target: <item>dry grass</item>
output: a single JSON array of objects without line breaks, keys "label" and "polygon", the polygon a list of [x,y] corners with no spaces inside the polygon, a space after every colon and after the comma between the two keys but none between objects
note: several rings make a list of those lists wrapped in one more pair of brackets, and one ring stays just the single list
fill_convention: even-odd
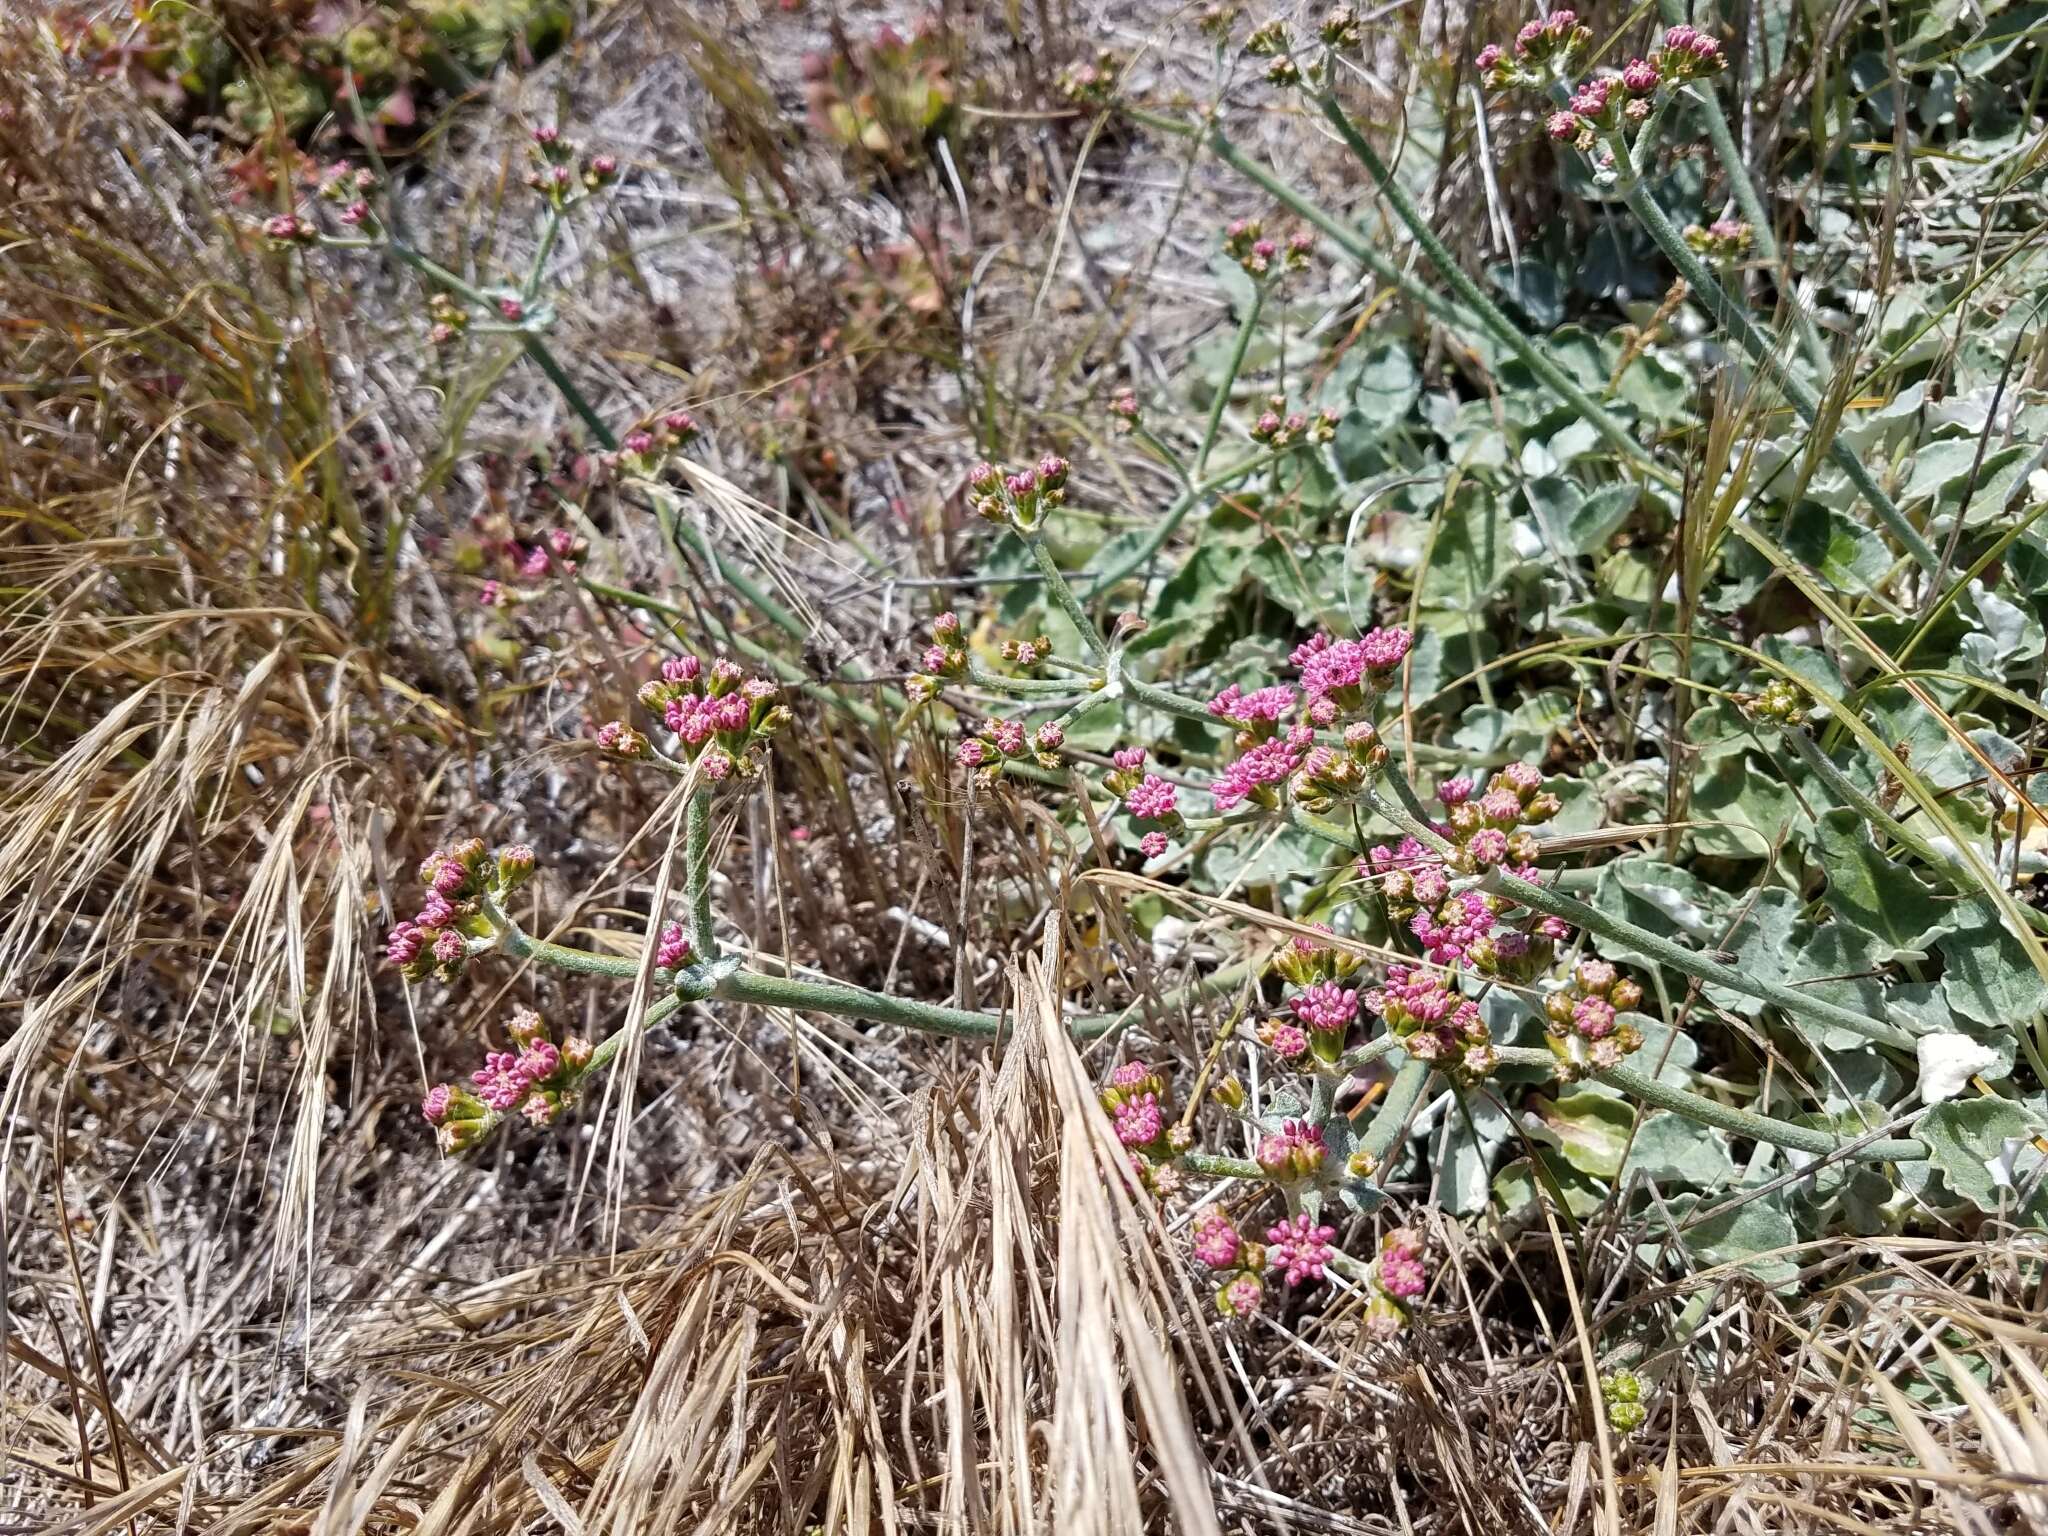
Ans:
[{"label": "dry grass", "polygon": [[[790,758],[729,839],[727,908],[762,947],[874,985],[1011,1000],[1023,1027],[994,1058],[796,1017],[696,1018],[645,1043],[609,1122],[592,1121],[474,1167],[436,1163],[410,1109],[423,1075],[449,1071],[512,999],[612,1029],[622,1002],[521,975],[412,1007],[373,963],[376,940],[419,852],[456,828],[549,846],[548,907],[595,943],[640,931],[661,881],[652,802],[606,787],[572,743],[661,643],[652,626],[580,598],[535,619],[509,672],[463,645],[463,584],[431,555],[498,491],[462,459],[370,295],[292,283],[243,236],[250,210],[132,102],[51,59],[14,16],[0,30],[0,1060],[0,1530],[289,1532],[1992,1531],[2048,1527],[2048,1346],[2040,1233],[1992,1230],[1811,1248],[1796,1297],[1729,1271],[1681,1274],[1613,1221],[1525,1230],[1436,1216],[1431,1190],[1399,1191],[1446,1255],[1415,1333],[1391,1349],[1364,1337],[1355,1294],[1224,1330],[1150,1199],[1125,1187],[1084,1063],[1049,1021],[1076,990],[1119,1001],[1164,985],[1072,875],[1087,851],[938,789],[935,748],[821,709],[805,722],[827,749]],[[1027,127],[988,146],[1017,243],[950,298],[979,322],[935,336],[865,288],[888,340],[829,370],[795,358],[816,339],[776,281],[706,265],[702,240],[601,269],[582,354],[633,405],[802,399],[777,508],[707,480],[795,606],[877,667],[916,596],[824,566],[783,515],[861,534],[904,570],[950,575],[947,513],[899,529],[893,504],[939,504],[967,434],[1074,416],[1110,376],[1156,377],[1218,318],[1193,301],[1202,258],[1164,233],[1186,199],[1219,206],[1179,163],[1130,164]],[[724,218],[711,186],[842,200],[885,246],[963,202],[941,179],[860,203],[763,122],[776,93],[724,68],[735,57],[792,79],[794,33],[755,16],[649,64],[675,8],[623,5],[573,58],[606,131]],[[1681,1335],[1655,1416],[1625,1443],[1604,1437],[1584,1353]],[[685,592],[707,622],[745,629],[732,607],[616,508],[592,504],[589,528],[620,575]],[[736,295],[732,356],[683,355],[632,306],[699,274]],[[431,173],[464,211],[488,207],[489,150],[452,146]],[[468,439],[512,448],[559,407],[529,392]],[[661,110],[714,125],[674,160],[643,118]],[[1141,264],[1090,236],[1116,219],[1160,230]],[[1198,1055],[1216,1020],[1159,1015],[1142,1028]],[[1045,63],[991,41],[1020,100]],[[689,64],[725,84],[710,111]],[[678,217],[651,197],[627,221]],[[1446,199],[1479,229],[1480,197]]]}]

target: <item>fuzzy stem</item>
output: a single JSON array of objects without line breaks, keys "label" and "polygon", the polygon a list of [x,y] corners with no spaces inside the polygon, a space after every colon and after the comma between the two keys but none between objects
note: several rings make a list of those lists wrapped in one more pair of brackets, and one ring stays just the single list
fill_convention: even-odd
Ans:
[{"label": "fuzzy stem", "polygon": [[1265,1179],[1264,1171],[1252,1160],[1195,1152],[1180,1154],[1178,1161],[1181,1167],[1190,1172],[1220,1178]]},{"label": "fuzzy stem", "polygon": [[[1744,304],[1732,297],[1683,239],[1643,183],[1634,180],[1625,190],[1626,201],[1647,232],[1724,328],[1731,332],[1755,363],[1773,375],[1803,421],[1810,427],[1817,427],[1822,401],[1813,387],[1781,358],[1772,340],[1755,323]],[[1832,435],[1825,451],[1910,556],[1931,574],[1937,568],[1940,558],[1847,445]]]},{"label": "fuzzy stem", "polygon": [[710,847],[710,789],[700,786],[691,792],[686,812],[685,841],[685,895],[690,917],[692,946],[696,963],[707,965],[718,958],[718,944],[711,910]]},{"label": "fuzzy stem", "polygon": [[1213,494],[1276,462],[1283,455],[1279,452],[1267,452],[1252,456],[1190,487],[1162,515],[1142,544],[1107,570],[1090,576],[1087,594],[1092,599],[1144,567],[1163,546],[1190,512]]},{"label": "fuzzy stem", "polygon": [[1100,662],[1106,658],[1107,651],[1095,624],[1085,611],[1039,535],[1035,532],[1026,539],[1033,561],[1045,578],[1045,584],[1062,610],[1077,630],[1090,655]]},{"label": "fuzzy stem", "polygon": [[1264,287],[1254,278],[1251,300],[1240,323],[1224,373],[1216,387],[1216,391],[1195,456],[1193,475],[1198,478],[1203,474],[1262,312],[1264,297]]},{"label": "fuzzy stem", "polygon": [[1427,257],[1451,287],[1503,344],[1624,456],[1657,481],[1675,490],[1678,478],[1651,457],[1617,419],[1596,402],[1506,316],[1478,286],[1430,227],[1427,219],[1344,110],[1331,88],[1316,92],[1317,103]]},{"label": "fuzzy stem", "polygon": [[[1812,1156],[1831,1156],[1854,1144],[1833,1131],[1802,1126],[1732,1107],[1667,1083],[1629,1066],[1622,1066],[1591,1074],[1594,1078],[1646,1104],[1731,1133]],[[1848,1160],[1886,1162],[1926,1160],[1927,1146],[1914,1138],[1873,1141],[1844,1154]],[[1497,1054],[1502,1066],[1554,1068],[1557,1060],[1549,1050],[1532,1047],[1500,1047]]]},{"label": "fuzzy stem", "polygon": [[1417,1105],[1424,1096],[1433,1074],[1432,1064],[1411,1055],[1401,1066],[1360,1144],[1360,1148],[1374,1163],[1376,1177],[1384,1173],[1386,1160],[1406,1128]]}]

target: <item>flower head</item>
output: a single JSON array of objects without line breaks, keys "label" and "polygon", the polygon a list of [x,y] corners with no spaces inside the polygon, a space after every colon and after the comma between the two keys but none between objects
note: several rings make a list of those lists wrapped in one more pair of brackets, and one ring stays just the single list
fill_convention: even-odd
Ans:
[{"label": "flower head", "polygon": [[1192,1252],[1197,1261],[1212,1269],[1229,1269],[1235,1266],[1243,1246],[1241,1235],[1220,1208],[1212,1206],[1205,1209],[1195,1224]]},{"label": "flower head", "polygon": [[1335,1234],[1334,1227],[1318,1224],[1304,1211],[1269,1228],[1267,1234],[1268,1254],[1271,1264],[1282,1273],[1287,1284],[1293,1286],[1322,1279],[1335,1254],[1332,1244]]}]

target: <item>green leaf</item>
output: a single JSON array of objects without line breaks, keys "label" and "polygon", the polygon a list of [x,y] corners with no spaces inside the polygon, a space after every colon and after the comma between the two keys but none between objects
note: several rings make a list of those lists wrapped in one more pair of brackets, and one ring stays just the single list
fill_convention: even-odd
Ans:
[{"label": "green leaf", "polygon": [[1937,933],[1954,910],[1954,903],[1937,900],[1907,866],[1878,852],[1870,828],[1860,813],[1851,808],[1825,812],[1817,820],[1817,854],[1827,877],[1827,898],[1837,920],[1849,923],[1878,942],[1878,961],[1924,957],[1923,943]]},{"label": "green leaf", "polygon": [[1942,996],[1953,1013],[2002,1034],[2025,1029],[2048,1004],[2048,987],[2018,941],[1994,921],[1955,930],[1935,944],[1945,963]]},{"label": "green leaf", "polygon": [[1618,1174],[1634,1123],[1634,1112],[1626,1101],[1610,1094],[1579,1087],[1559,1094],[1554,1100],[1532,1095],[1531,1105],[1543,1128],[1554,1138],[1564,1159],[1581,1172],[1610,1181]]},{"label": "green leaf", "polygon": [[1639,490],[1635,485],[1619,484],[1600,488],[1584,499],[1574,511],[1561,532],[1561,536],[1572,551],[1579,554],[1590,554],[1605,548],[1611,538],[1627,523],[1639,499]]},{"label": "green leaf", "polygon": [[1512,1215],[1535,1207],[1540,1191],[1543,1198],[1553,1202],[1561,1195],[1565,1210],[1575,1219],[1586,1219],[1603,1208],[1607,1195],[1602,1185],[1547,1152],[1538,1153],[1542,1160],[1540,1172],[1526,1156],[1508,1165],[1493,1179],[1494,1200],[1503,1214]]},{"label": "green leaf", "polygon": [[1826,581],[1851,593],[1869,594],[1891,569],[1892,557],[1882,539],[1847,516],[1812,501],[1802,501],[1786,520],[1781,539],[1786,550],[1818,573]]},{"label": "green leaf", "polygon": [[1639,1173],[1657,1181],[1663,1188],[1684,1187],[1708,1189],[1733,1181],[1735,1170],[1722,1133],[1671,1112],[1657,1112],[1646,1117],[1638,1128],[1620,1176],[1624,1178]]},{"label": "green leaf", "polygon": [[2014,1103],[2003,1099],[1980,1098],[1939,1103],[1918,1120],[1914,1131],[1928,1146],[1930,1163],[1941,1174],[1951,1190],[1988,1213],[2013,1200],[2015,1191],[2043,1158],[2030,1140],[2041,1131],[2034,1119]]},{"label": "green leaf", "polygon": [[1800,1239],[1791,1215],[1775,1196],[1751,1199],[1684,1231],[1682,1239],[1695,1260],[1705,1267],[1736,1263],[1765,1283],[1774,1286],[1786,1284],[1796,1276],[1799,1267],[1793,1256],[1775,1252],[1795,1245]]},{"label": "green leaf", "polygon": [[1423,590],[1423,601],[1451,607],[1473,607],[1493,595],[1517,561],[1512,536],[1513,518],[1504,499],[1496,497],[1475,481],[1463,482],[1451,506],[1445,509]]}]

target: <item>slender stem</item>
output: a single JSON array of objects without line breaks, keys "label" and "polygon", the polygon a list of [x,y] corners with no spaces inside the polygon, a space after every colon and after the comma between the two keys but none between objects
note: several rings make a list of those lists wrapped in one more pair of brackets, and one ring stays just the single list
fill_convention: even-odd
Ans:
[{"label": "slender stem", "polygon": [[1643,178],[1651,168],[1665,119],[1676,96],[1660,92],[1649,115],[1638,132],[1633,155],[1630,161],[1634,176]]},{"label": "slender stem", "polygon": [[1280,452],[1263,452],[1242,461],[1190,487],[1167,510],[1155,524],[1150,534],[1138,547],[1111,567],[1090,577],[1087,594],[1092,599],[1145,566],[1159,551],[1189,513],[1213,494],[1272,464],[1284,455]]},{"label": "slender stem", "polygon": [[533,938],[514,928],[500,927],[500,947],[506,954],[535,961],[571,973],[629,980],[638,975],[643,963],[638,957],[610,956]]},{"label": "slender stem", "polygon": [[602,447],[608,450],[616,450],[618,446],[616,437],[538,335],[529,332],[522,335],[522,345],[528,357],[540,368],[564,399],[589,428]]},{"label": "slender stem", "polygon": [[400,240],[393,238],[389,243],[389,248],[396,257],[441,287],[453,293],[475,307],[495,313],[495,306],[492,300],[460,276],[430,259]]},{"label": "slender stem", "polygon": [[1100,663],[1107,657],[1107,650],[1095,624],[1085,611],[1038,533],[1034,532],[1026,539],[1032,558],[1045,578],[1046,586],[1077,631],[1090,654]]},{"label": "slender stem", "polygon": [[1121,691],[1124,695],[1173,716],[1220,728],[1222,723],[1208,711],[1205,705],[1153,685],[1118,669],[1118,675]]},{"label": "slender stem", "polygon": [[1252,296],[1240,323],[1225,370],[1218,384],[1195,456],[1193,474],[1198,479],[1202,476],[1240,373],[1263,308],[1264,286],[1253,278]]},{"label": "slender stem", "polygon": [[564,211],[561,207],[551,204],[548,211],[523,293],[524,300],[530,305],[538,294],[545,275],[547,264],[562,228]]},{"label": "slender stem", "polygon": [[1266,1175],[1255,1161],[1244,1159],[1189,1151],[1178,1158],[1180,1166],[1190,1172],[1221,1178],[1263,1179]]},{"label": "slender stem", "polygon": [[1433,1075],[1431,1063],[1412,1056],[1397,1071],[1390,1087],[1360,1145],[1360,1149],[1372,1159],[1377,1173],[1384,1174],[1386,1161],[1406,1129],[1414,1110],[1424,1096]]},{"label": "slender stem", "polygon": [[[1826,1129],[1802,1126],[1735,1108],[1667,1083],[1629,1066],[1621,1066],[1593,1074],[1594,1078],[1650,1106],[1674,1112],[1699,1123],[1815,1157],[1844,1153],[1854,1142]],[[1927,1146],[1913,1138],[1871,1141],[1846,1153],[1847,1159],[1859,1161],[1925,1161]],[[1550,1051],[1539,1047],[1499,1047],[1497,1054],[1501,1066],[1554,1068],[1556,1060]]]},{"label": "slender stem", "polygon": [[1622,454],[1658,482],[1675,489],[1679,478],[1651,457],[1619,421],[1580,387],[1491,301],[1432,230],[1427,219],[1344,110],[1331,89],[1317,91],[1318,104],[1427,257],[1452,288],[1483,322],[1538,378],[1561,397]]},{"label": "slender stem", "polygon": [[[1812,386],[1779,356],[1777,345],[1756,325],[1742,302],[1732,296],[1690,248],[1641,181],[1626,187],[1625,200],[1654,241],[1724,327],[1732,332],[1753,361],[1773,375],[1807,426],[1818,427],[1822,401]],[[1939,564],[1939,558],[1919,531],[1877,483],[1857,454],[1836,435],[1831,434],[1826,452],[1911,557],[1931,574]]]},{"label": "slender stem", "polygon": [[[1825,374],[1832,366],[1827,348],[1811,316],[1797,295],[1795,278],[1783,262],[1772,219],[1750,174],[1715,90],[1703,83],[1693,88],[1692,99],[1700,106],[1710,142],[1745,218],[1750,224],[1756,252],[1769,264],[1790,309],[1811,363]],[[1659,0],[1659,8],[1666,26],[1688,22],[1686,0]]]},{"label": "slender stem", "polygon": [[[966,678],[975,685],[996,691],[1026,696],[1038,695],[1070,697],[1079,689],[1089,685],[1078,681],[1007,677],[989,672],[970,661]],[[1099,678],[1094,686],[1100,687]]]},{"label": "slender stem", "polygon": [[693,959],[701,966],[717,960],[719,950],[711,909],[710,886],[710,789],[699,787],[691,792],[686,812],[685,841],[685,896],[690,916]]}]

